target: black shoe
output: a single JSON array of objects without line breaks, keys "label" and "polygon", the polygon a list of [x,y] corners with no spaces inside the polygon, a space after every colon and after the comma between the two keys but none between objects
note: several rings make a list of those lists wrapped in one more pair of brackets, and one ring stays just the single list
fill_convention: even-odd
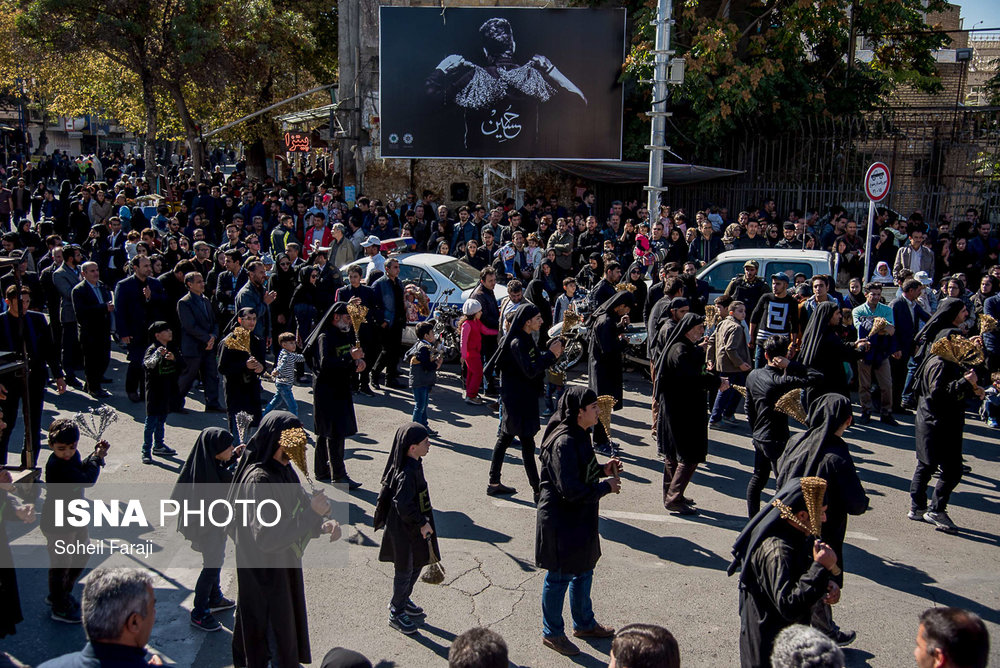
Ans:
[{"label": "black shoe", "polygon": [[838,646],[845,647],[853,643],[857,636],[856,630],[846,631],[839,629],[837,629],[827,634],[828,637],[835,642]]},{"label": "black shoe", "polygon": [[216,405],[211,405],[205,407],[205,412],[210,413],[225,413],[228,411],[224,407]]},{"label": "black shoe", "polygon": [[673,514],[682,515],[698,515],[698,510],[683,502],[675,502],[670,504],[665,504],[666,509]]},{"label": "black shoe", "polygon": [[193,613],[190,619],[190,624],[196,628],[206,632],[216,632],[222,630],[222,625],[214,617],[211,613],[206,613],[206,614],[196,617]]},{"label": "black shoe", "polygon": [[236,607],[236,601],[229,599],[222,595],[221,597],[210,602],[209,605],[210,612],[217,612],[231,609]]},{"label": "black shoe", "polygon": [[186,415],[190,413],[191,412],[187,409],[183,407],[174,408],[171,412],[182,415]]},{"label": "black shoe", "polygon": [[885,413],[881,415],[880,421],[884,424],[891,426],[898,426],[898,423],[893,416],[889,413]]},{"label": "black shoe", "polygon": [[403,611],[410,617],[421,616],[425,616],[425,612],[421,607],[417,605],[410,599],[408,599]]},{"label": "black shoe", "polygon": [[516,489],[502,484],[501,482],[495,485],[488,485],[486,492],[488,496],[492,496],[511,495],[516,493]]},{"label": "black shoe", "polygon": [[869,424],[871,421],[871,414],[867,411],[863,410],[858,420],[858,424],[865,425]]},{"label": "black shoe", "polygon": [[358,387],[358,392],[364,396],[373,397],[375,396],[375,394],[370,386],[365,385]]},{"label": "black shoe", "polygon": [[83,621],[80,610],[77,606],[67,605],[62,607],[53,607],[50,614],[51,619],[69,624],[79,624]]},{"label": "black shoe", "polygon": [[331,483],[332,479],[330,475],[327,475],[323,476],[317,476],[316,479],[317,482],[326,483]]},{"label": "black shoe", "polygon": [[157,445],[152,448],[152,454],[160,456],[173,456],[177,454],[175,450],[164,445]]},{"label": "black shoe", "polygon": [[334,484],[347,484],[349,490],[352,491],[362,487],[362,483],[353,480],[348,476],[344,476],[339,478],[335,478],[330,481]]},{"label": "black shoe", "polygon": [[152,465],[154,462],[150,452],[143,452],[141,458],[141,463],[148,465]]},{"label": "black shoe", "polygon": [[435,430],[428,428],[427,427],[427,432],[428,436],[432,437],[436,437],[439,436],[439,432]]},{"label": "black shoe", "polygon": [[143,401],[143,400],[139,393],[134,391],[132,392],[128,392],[127,396],[131,402],[136,403]]},{"label": "black shoe", "polygon": [[394,613],[390,612],[388,622],[390,626],[404,634],[409,635],[413,634],[417,632],[417,626],[412,620],[406,612]]},{"label": "black shoe", "polygon": [[65,377],[65,381],[68,386],[79,389],[83,387],[83,383],[79,379],[74,376]]}]

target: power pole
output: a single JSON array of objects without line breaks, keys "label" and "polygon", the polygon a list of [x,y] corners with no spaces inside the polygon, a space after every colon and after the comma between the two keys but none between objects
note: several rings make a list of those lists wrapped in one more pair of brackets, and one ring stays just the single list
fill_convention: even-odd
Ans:
[{"label": "power pole", "polygon": [[361,2],[355,1],[338,3],[339,25],[339,54],[338,98],[339,100],[338,111],[342,112],[341,121],[345,131],[339,142],[339,159],[342,185],[359,185],[358,166],[360,162],[360,79],[360,22]]},{"label": "power pole", "polygon": [[659,212],[660,194],[668,189],[662,185],[663,179],[664,152],[669,151],[670,147],[666,145],[666,120],[671,115],[667,110],[668,86],[670,82],[670,71],[671,59],[674,53],[670,48],[671,30],[674,21],[672,17],[672,0],[658,0],[657,19],[650,24],[656,26],[655,47],[653,52],[654,66],[652,84],[652,108],[647,114],[651,119],[650,144],[645,147],[650,153],[649,164],[648,186],[643,189],[647,191],[647,205],[651,222],[655,220]]}]

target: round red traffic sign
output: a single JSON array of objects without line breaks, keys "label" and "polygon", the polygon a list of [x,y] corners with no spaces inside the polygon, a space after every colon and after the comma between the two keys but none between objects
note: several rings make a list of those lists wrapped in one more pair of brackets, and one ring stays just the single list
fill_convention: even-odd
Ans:
[{"label": "round red traffic sign", "polygon": [[891,178],[888,166],[884,163],[880,162],[876,162],[869,167],[865,176],[864,186],[867,197],[874,202],[880,202],[888,195],[891,183]]}]

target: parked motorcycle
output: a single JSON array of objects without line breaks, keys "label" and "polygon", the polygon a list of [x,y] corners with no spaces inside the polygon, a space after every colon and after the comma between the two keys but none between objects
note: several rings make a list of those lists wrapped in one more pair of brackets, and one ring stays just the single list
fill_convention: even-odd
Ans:
[{"label": "parked motorcycle", "polygon": [[564,340],[564,352],[556,361],[553,367],[554,371],[563,373],[580,362],[586,354],[589,343],[590,329],[583,324],[589,312],[589,307],[585,299],[573,303],[573,310],[565,312],[563,322],[552,326],[548,332],[549,338],[560,337]]},{"label": "parked motorcycle", "polygon": [[623,355],[625,365],[629,365],[647,376],[650,376],[647,342],[648,333],[646,327],[642,324],[630,324],[624,333],[627,345]]},{"label": "parked motorcycle", "polygon": [[446,299],[455,289],[445,290],[432,309],[432,315],[434,323],[434,331],[437,336],[437,348],[445,363],[455,362],[459,359],[461,351],[459,321],[462,315],[461,309],[456,306],[447,303]]}]

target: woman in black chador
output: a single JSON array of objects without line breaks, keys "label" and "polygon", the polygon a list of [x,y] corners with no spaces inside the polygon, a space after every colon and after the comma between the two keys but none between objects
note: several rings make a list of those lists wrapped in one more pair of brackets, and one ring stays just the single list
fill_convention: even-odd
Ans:
[{"label": "woman in black chador", "polygon": [[[218,427],[210,427],[202,430],[182,467],[170,498],[183,503],[187,502],[190,507],[198,507],[201,501],[207,506],[219,498],[226,498],[225,489],[221,485],[229,485],[233,479],[232,469],[234,462],[234,439],[231,433]],[[209,523],[192,521],[189,525],[178,516],[178,530],[202,556],[203,568],[196,584],[191,620],[191,625],[206,631],[216,631],[222,626],[210,613],[235,607],[235,602],[225,597],[220,587],[220,571],[224,561],[226,538],[224,530]]]},{"label": "woman in black chador", "polygon": [[377,501],[374,522],[374,529],[385,528],[378,560],[394,564],[393,592],[389,607],[389,625],[405,634],[413,634],[418,628],[412,617],[424,615],[423,610],[409,598],[423,566],[431,562],[431,545],[436,555],[440,554],[438,546],[428,486],[423,471],[422,459],[430,449],[428,428],[412,421],[398,429],[382,477],[382,487]]},{"label": "woman in black chador", "polygon": [[671,512],[689,515],[697,512],[692,506],[692,501],[683,495],[698,465],[706,460],[708,448],[708,391],[714,389],[725,391],[729,385],[727,380],[705,369],[705,351],[699,344],[704,334],[704,317],[688,312],[671,331],[656,365],[657,436],[665,450],[663,486],[664,507]]},{"label": "woman in black chador", "polygon": [[[626,345],[621,336],[630,322],[628,315],[634,304],[634,297],[629,291],[620,291],[599,307],[593,314],[593,323],[592,334],[589,340],[588,363],[589,387],[599,396],[605,395],[615,397],[614,409],[621,408],[623,399],[623,364],[622,354]],[[600,422],[595,429],[594,436],[595,448],[604,455],[613,454],[609,436]]]},{"label": "woman in black chador", "polygon": [[331,534],[331,541],[340,537],[340,526],[335,520],[324,520],[330,511],[330,502],[321,492],[309,498],[301,487],[288,455],[281,443],[283,435],[304,435],[299,419],[287,411],[272,411],[262,419],[258,430],[250,440],[236,470],[227,501],[235,507],[238,500],[254,500],[258,506],[265,500],[277,502],[281,509],[281,521],[268,528],[254,518],[247,527],[236,521],[231,531],[235,544],[238,590],[238,600],[232,644],[234,665],[240,668],[297,668],[302,663],[311,662],[301,556],[309,541],[323,533]]},{"label": "woman in black chador", "polygon": [[824,394],[835,393],[850,398],[850,391],[845,363],[859,359],[869,346],[867,340],[860,340],[852,344],[846,343],[839,335],[837,331],[842,321],[842,315],[838,302],[830,301],[819,304],[810,318],[803,335],[800,349],[796,360],[805,366],[822,373],[822,379],[803,390],[803,404],[808,411],[816,399]]}]

